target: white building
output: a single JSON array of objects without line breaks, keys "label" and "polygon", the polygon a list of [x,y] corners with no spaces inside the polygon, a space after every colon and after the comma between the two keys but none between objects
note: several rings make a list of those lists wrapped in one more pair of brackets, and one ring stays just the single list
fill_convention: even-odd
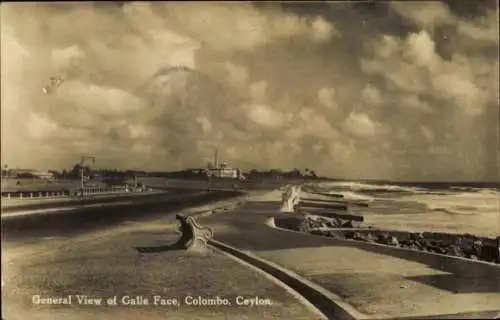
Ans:
[{"label": "white building", "polygon": [[211,177],[222,178],[230,178],[237,179],[238,177],[238,169],[234,168],[216,168],[212,169],[209,169],[209,173]]},{"label": "white building", "polygon": [[227,164],[223,163],[217,168],[209,168],[208,171],[209,176],[217,178],[225,178],[238,179],[242,177],[242,173],[240,169],[238,168],[233,168],[228,166]]},{"label": "white building", "polygon": [[51,180],[55,178],[53,173],[49,172],[41,172],[36,171],[32,172],[32,174],[33,176],[40,179]]}]

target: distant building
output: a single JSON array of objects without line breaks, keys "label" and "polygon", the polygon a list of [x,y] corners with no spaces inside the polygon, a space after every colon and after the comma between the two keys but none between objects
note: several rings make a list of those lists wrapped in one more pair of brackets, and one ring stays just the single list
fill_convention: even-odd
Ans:
[{"label": "distant building", "polygon": [[209,169],[209,174],[211,177],[222,178],[231,178],[235,179],[238,178],[238,173],[237,169],[233,168],[215,168],[213,169]]},{"label": "distant building", "polygon": [[32,175],[37,178],[47,180],[51,180],[55,178],[54,173],[50,172],[41,172],[36,171],[32,172]]},{"label": "distant building", "polygon": [[213,166],[209,163],[205,171],[209,177],[220,178],[238,179],[242,180],[245,179],[242,173],[241,169],[228,166],[227,162],[222,162],[224,163],[219,164],[219,157],[218,150],[215,149]]},{"label": "distant building", "polygon": [[9,177],[16,178],[36,178],[49,180],[54,179],[54,174],[51,172],[40,172],[36,170],[32,169],[21,169],[18,168],[14,169],[10,169],[7,174]]},{"label": "distant building", "polygon": [[36,171],[32,169],[22,169],[16,168],[14,169],[9,169],[7,174],[9,177],[16,178],[32,178],[34,177],[33,173]]},{"label": "distant building", "polygon": [[217,178],[225,178],[238,179],[242,177],[242,173],[240,169],[238,168],[233,168],[228,166],[224,163],[225,164],[221,164],[218,168],[211,168],[207,169],[208,171],[209,176]]}]

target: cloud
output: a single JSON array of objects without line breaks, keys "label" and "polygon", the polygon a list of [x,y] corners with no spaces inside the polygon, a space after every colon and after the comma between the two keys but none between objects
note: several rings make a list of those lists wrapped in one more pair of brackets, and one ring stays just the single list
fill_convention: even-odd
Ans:
[{"label": "cloud", "polygon": [[327,42],[332,36],[337,35],[338,35],[338,31],[334,29],[334,28],[329,22],[324,19],[320,17],[317,17],[312,23],[312,35],[313,39],[319,42]]},{"label": "cloud", "polygon": [[64,101],[71,101],[73,108],[83,109],[96,117],[104,115],[111,116],[125,116],[131,113],[135,114],[141,111],[145,107],[145,103],[139,98],[126,91],[116,88],[101,86],[75,81],[68,81],[57,90],[57,99]]},{"label": "cloud", "polygon": [[428,152],[432,155],[442,155],[450,153],[450,151],[447,147],[443,146],[433,146],[429,148]]},{"label": "cloud", "polygon": [[421,125],[420,129],[422,136],[426,138],[429,142],[432,142],[434,139],[434,135],[432,131],[430,129],[423,125]]},{"label": "cloud", "polygon": [[[498,86],[498,44],[497,7],[478,10],[466,17],[458,14],[457,9],[440,2],[418,3],[397,2],[375,6],[330,3],[327,10],[320,3],[307,6],[197,3],[131,3],[118,6],[103,6],[90,3],[70,3],[63,5],[26,6],[19,3],[2,4],[1,55],[2,77],[2,162],[13,166],[46,168],[71,166],[81,153],[95,153],[100,166],[162,170],[203,166],[215,147],[236,166],[266,168],[272,167],[311,168],[323,175],[396,179],[485,179],[497,173]],[[66,80],[53,94],[45,95],[41,90],[53,76],[61,76]],[[421,157],[432,151],[436,156]]]},{"label": "cloud", "polygon": [[203,117],[199,117],[195,120],[200,124],[203,131],[203,132],[208,133],[210,133],[212,130],[212,126],[210,122],[207,118]]},{"label": "cloud", "polygon": [[408,94],[402,95],[395,101],[397,102],[399,107],[408,110],[413,110],[418,111],[422,113],[434,113],[434,111],[427,101],[422,101],[418,94],[409,93]]},{"label": "cloud", "polygon": [[334,32],[334,28],[329,22],[319,18],[313,20],[294,15],[287,15],[277,10],[260,11],[249,4],[227,4],[220,6],[209,4],[198,4],[187,9],[184,4],[169,4],[159,15],[164,19],[164,23],[168,26],[175,24],[183,33],[188,34],[218,51],[230,51],[237,50],[250,51],[277,41],[283,40],[293,37],[302,37],[311,38],[319,42],[327,41]]},{"label": "cloud", "polygon": [[276,128],[280,127],[283,121],[282,115],[268,106],[259,104],[250,105],[245,107],[248,111],[248,117],[256,123],[264,127],[269,128]]},{"label": "cloud", "polygon": [[390,4],[392,9],[405,18],[415,23],[422,28],[429,29],[435,28],[436,26],[449,23],[453,23],[456,19],[453,15],[450,10],[445,4],[438,2],[416,2],[412,3],[392,2]]},{"label": "cloud", "polygon": [[[305,137],[311,137],[319,142],[331,140],[335,139],[338,135],[338,132],[331,125],[323,115],[312,108],[303,108],[293,120],[291,124],[292,128],[287,136],[295,140]],[[314,149],[318,150],[317,144]]]},{"label": "cloud", "polygon": [[490,70],[487,76],[476,68],[477,61],[468,58],[464,61],[464,56],[458,53],[447,60],[440,56],[436,50],[436,44],[425,30],[418,33],[411,33],[404,41],[394,37],[383,36],[372,45],[378,58],[370,60],[362,60],[361,67],[369,74],[383,76],[392,88],[398,89],[401,104],[419,110],[430,112],[429,103],[421,100],[420,96],[430,96],[445,101],[470,115],[480,115],[484,113],[487,105],[487,101],[491,101],[494,93],[486,82],[481,81],[481,78],[486,76],[491,80],[494,72]]},{"label": "cloud", "polygon": [[463,23],[458,26],[458,32],[472,39],[482,41],[488,42],[490,43],[498,40],[498,32],[491,28],[486,28],[483,26],[478,26],[472,23]]},{"label": "cloud", "polygon": [[336,94],[335,88],[322,88],[318,91],[317,98],[321,105],[325,106],[327,108],[333,108],[333,109],[337,108],[336,102],[335,99],[335,92]]},{"label": "cloud", "polygon": [[423,31],[416,34],[410,34],[406,42],[406,51],[403,52],[407,59],[412,61],[416,66],[421,67],[427,66],[430,68],[434,67],[437,57],[436,58],[435,44],[427,32]]},{"label": "cloud", "polygon": [[28,119],[28,125],[27,123],[29,137],[32,139],[42,139],[49,135],[58,129],[58,127],[56,123],[46,117],[41,116],[31,113]]},{"label": "cloud", "polygon": [[378,106],[382,105],[384,103],[384,99],[379,89],[372,85],[368,84],[364,88],[361,93],[361,96],[363,100],[367,105]]},{"label": "cloud", "polygon": [[380,125],[371,120],[366,114],[362,114],[354,112],[351,112],[343,124],[343,129],[348,133],[360,138],[372,137],[378,134],[378,128]]},{"label": "cloud", "polygon": [[480,115],[484,110],[486,100],[484,96],[485,93],[479,88],[471,80],[461,76],[458,74],[441,74],[432,79],[433,86],[440,96],[446,99],[455,101],[456,105],[469,115]]},{"label": "cloud", "polygon": [[228,75],[228,79],[231,84],[236,87],[240,88],[244,87],[247,83],[249,74],[248,70],[244,67],[240,66],[234,64],[229,61],[226,61],[223,66],[225,69]]},{"label": "cloud", "polygon": [[249,91],[250,89],[250,96],[256,101],[265,101],[266,97],[266,93],[268,84],[267,81],[259,81],[261,82],[254,83],[250,86]]},{"label": "cloud", "polygon": [[61,49],[57,48],[51,51],[51,62],[55,69],[64,70],[72,67],[71,63],[78,63],[78,60],[84,59],[85,55],[83,51],[76,45],[72,45],[72,46]]}]

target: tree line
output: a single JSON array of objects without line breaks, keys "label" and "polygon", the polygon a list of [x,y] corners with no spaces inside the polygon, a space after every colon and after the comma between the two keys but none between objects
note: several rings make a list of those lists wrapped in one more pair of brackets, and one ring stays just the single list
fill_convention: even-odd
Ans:
[{"label": "tree line", "polygon": [[[83,166],[79,164],[75,164],[71,169],[59,169],[49,170],[48,172],[53,174],[54,178],[59,179],[72,180],[81,178],[81,171],[83,168],[83,176],[90,178],[113,179],[129,179],[135,176],[165,177],[191,179],[204,179],[208,177],[205,169],[188,169],[177,171],[164,172],[164,171],[149,172],[141,170],[120,170],[115,168],[99,169],[88,166]],[[288,171],[280,169],[261,170],[253,169],[243,173],[247,180],[266,179],[281,179],[285,178],[298,179],[302,178],[313,179],[320,179],[314,170],[307,168],[303,171],[297,168]],[[28,172],[16,175],[19,178],[31,178],[34,176]],[[4,168],[2,171],[2,176],[9,176],[8,170]]]}]

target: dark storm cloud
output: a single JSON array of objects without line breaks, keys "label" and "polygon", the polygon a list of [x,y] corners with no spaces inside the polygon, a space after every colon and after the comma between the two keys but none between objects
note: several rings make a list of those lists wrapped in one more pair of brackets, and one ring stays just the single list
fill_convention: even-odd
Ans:
[{"label": "dark storm cloud", "polygon": [[[222,149],[222,156],[236,166],[315,168],[318,173],[338,176],[404,179],[484,179],[494,176],[497,164],[498,64],[498,41],[497,10],[491,3],[474,5],[433,3],[332,3],[286,3],[223,4],[201,3],[78,3],[29,6],[20,3],[2,4],[2,76],[3,90],[2,113],[3,161],[24,166],[67,166],[81,153],[98,154],[102,165],[159,169],[203,165],[216,147]],[[53,95],[44,95],[40,90],[53,75],[64,75],[65,81]],[[176,65],[188,67],[170,73]]]}]

